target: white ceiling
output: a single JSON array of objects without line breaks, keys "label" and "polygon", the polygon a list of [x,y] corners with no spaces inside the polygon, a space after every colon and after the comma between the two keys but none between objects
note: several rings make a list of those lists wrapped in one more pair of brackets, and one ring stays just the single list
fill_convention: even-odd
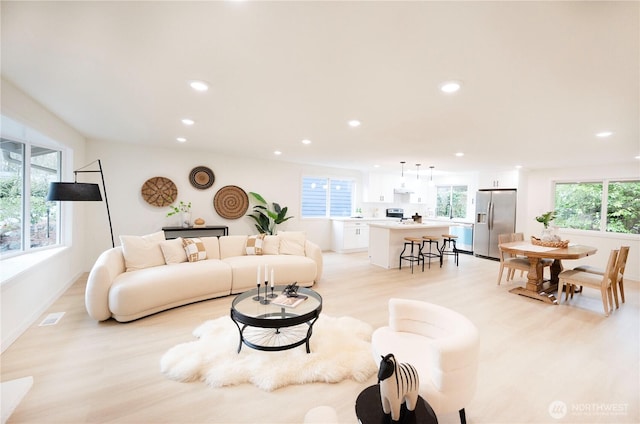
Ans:
[{"label": "white ceiling", "polygon": [[[639,2],[248,2],[2,2],[1,75],[90,139],[207,151],[272,159],[274,150],[283,151],[277,160],[371,171],[376,163],[388,170],[399,170],[401,160],[414,170],[416,162],[439,171],[504,170],[519,164],[528,169],[633,162],[640,153],[640,117]],[[449,78],[463,81],[463,90],[453,95],[440,94],[438,85]],[[186,84],[196,78],[211,84],[207,93],[196,93]],[[606,130],[615,132],[609,139],[598,139],[594,134]],[[197,124],[186,128],[179,119],[191,116]],[[360,119],[363,125],[354,129],[346,125],[349,119]],[[189,140],[181,145],[174,140],[180,135]],[[305,137],[313,142],[307,146],[300,144]],[[453,155],[460,150],[466,154],[461,159]]]}]

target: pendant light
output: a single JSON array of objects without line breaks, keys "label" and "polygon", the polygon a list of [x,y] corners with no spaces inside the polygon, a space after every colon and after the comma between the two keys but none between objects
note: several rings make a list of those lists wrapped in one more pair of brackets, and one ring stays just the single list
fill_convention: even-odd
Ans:
[{"label": "pendant light", "polygon": [[429,186],[433,187],[435,184],[433,180],[433,171],[434,167],[432,164],[430,167],[429,165],[430,171],[430,173]]},{"label": "pendant light", "polygon": [[417,167],[416,174],[416,179],[419,180],[419,169],[421,165],[422,164],[417,163],[419,164],[416,164],[416,169]]},{"label": "pendant light", "polygon": [[404,178],[404,165],[406,162],[404,161],[399,162],[401,163],[401,178]]}]

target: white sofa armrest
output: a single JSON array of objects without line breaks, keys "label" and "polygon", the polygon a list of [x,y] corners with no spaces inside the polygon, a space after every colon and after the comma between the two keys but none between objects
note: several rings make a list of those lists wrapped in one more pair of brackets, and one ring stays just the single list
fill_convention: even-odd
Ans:
[{"label": "white sofa armrest", "polygon": [[316,263],[317,267],[317,273],[315,279],[317,283],[320,279],[323,272],[323,260],[322,251],[319,245],[306,239],[305,244],[305,256],[311,258]]},{"label": "white sofa armrest", "polygon": [[118,246],[102,253],[96,261],[89,275],[85,292],[85,304],[88,314],[96,320],[101,321],[109,319],[112,315],[109,306],[109,291],[112,284],[116,277],[126,271],[125,262],[122,252],[122,248]]}]

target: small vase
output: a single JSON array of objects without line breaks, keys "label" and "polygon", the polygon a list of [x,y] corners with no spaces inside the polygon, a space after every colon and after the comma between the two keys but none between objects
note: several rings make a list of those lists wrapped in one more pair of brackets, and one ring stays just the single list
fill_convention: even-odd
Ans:
[{"label": "small vase", "polygon": [[181,226],[184,228],[190,228],[191,226],[191,213],[189,212],[182,212],[181,215]]},{"label": "small vase", "polygon": [[541,240],[544,241],[550,242],[555,240],[555,229],[551,227],[548,227],[543,229],[541,236]]}]

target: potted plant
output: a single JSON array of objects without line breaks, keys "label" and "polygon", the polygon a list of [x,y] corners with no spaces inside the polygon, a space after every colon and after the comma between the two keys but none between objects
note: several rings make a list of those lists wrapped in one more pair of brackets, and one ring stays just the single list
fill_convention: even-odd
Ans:
[{"label": "potted plant", "polygon": [[550,222],[555,219],[556,215],[557,215],[556,211],[549,211],[539,216],[536,217],[536,221],[542,223],[544,226],[541,239],[544,241],[553,241],[557,239],[555,232],[551,229],[549,227]]},{"label": "potted plant", "polygon": [[262,196],[254,192],[249,192],[250,196],[256,203],[253,208],[253,213],[248,215],[250,217],[256,222],[255,226],[260,233],[271,235],[275,234],[277,225],[282,223],[294,217],[292,216],[286,216],[288,211],[288,207],[282,207],[276,202],[271,203],[272,207],[272,210],[268,208],[268,203]]},{"label": "potted plant", "polygon": [[557,215],[556,211],[550,211],[536,217],[537,222],[543,223],[545,229],[548,228],[550,222],[555,219],[556,215]]},{"label": "potted plant", "polygon": [[191,206],[191,202],[186,203],[181,200],[176,207],[176,205],[170,205],[169,208],[171,209],[166,216],[169,217],[177,214],[181,214],[180,223],[183,228],[187,228],[191,227],[191,211],[190,213]]}]

